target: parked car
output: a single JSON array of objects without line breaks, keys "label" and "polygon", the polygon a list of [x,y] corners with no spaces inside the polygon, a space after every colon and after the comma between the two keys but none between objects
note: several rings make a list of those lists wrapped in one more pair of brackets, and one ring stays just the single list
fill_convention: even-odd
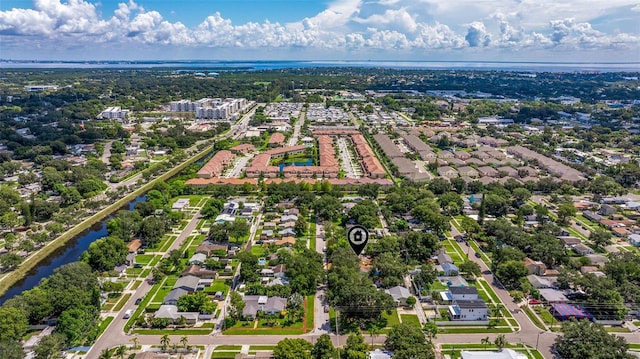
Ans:
[{"label": "parked car", "polygon": [[475,252],[475,257],[477,258],[481,258],[481,254],[479,252]]},{"label": "parked car", "polygon": [[135,305],[139,305],[141,303],[142,299],[143,298],[137,298],[135,302]]}]

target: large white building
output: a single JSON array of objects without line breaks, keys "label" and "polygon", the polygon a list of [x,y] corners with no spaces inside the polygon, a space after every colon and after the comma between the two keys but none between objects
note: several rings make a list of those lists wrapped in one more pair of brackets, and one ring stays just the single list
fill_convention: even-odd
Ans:
[{"label": "large white building", "polygon": [[128,116],[130,112],[131,111],[127,109],[123,109],[119,106],[115,106],[113,107],[109,107],[100,113],[100,117],[107,119],[125,120]]},{"label": "large white building", "polygon": [[224,99],[216,98],[204,98],[194,102],[189,100],[172,101],[169,105],[171,112],[195,112],[196,118],[201,119],[221,119],[225,120],[230,119],[239,112],[245,109],[250,103],[244,98],[237,99],[231,98]]}]

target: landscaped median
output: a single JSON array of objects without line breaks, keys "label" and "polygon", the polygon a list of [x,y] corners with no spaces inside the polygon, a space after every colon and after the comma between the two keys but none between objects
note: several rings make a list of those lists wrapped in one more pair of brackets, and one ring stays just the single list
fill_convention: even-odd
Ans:
[{"label": "landscaped median", "polygon": [[4,294],[6,291],[18,281],[26,276],[28,272],[43,260],[50,256],[55,250],[63,246],[70,240],[97,222],[102,220],[139,196],[144,194],[155,186],[156,183],[164,181],[174,176],[192,163],[205,156],[213,150],[213,146],[207,146],[206,149],[186,160],[184,162],[145,184],[131,193],[93,215],[67,231],[31,255],[17,268],[13,271],[0,278],[0,295]]}]

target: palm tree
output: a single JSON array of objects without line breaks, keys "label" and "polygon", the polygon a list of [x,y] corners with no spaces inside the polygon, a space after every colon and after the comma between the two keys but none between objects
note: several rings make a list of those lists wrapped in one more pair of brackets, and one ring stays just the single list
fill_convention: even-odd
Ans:
[{"label": "palm tree", "polygon": [[374,325],[369,329],[371,340],[371,345],[373,348],[374,342],[374,338],[379,336],[379,335],[381,332],[380,328],[375,325]]},{"label": "palm tree", "polygon": [[506,339],[504,334],[501,334],[497,336],[494,342],[494,343],[498,348],[501,351],[508,343]]},{"label": "palm tree", "polygon": [[485,351],[487,346],[487,345],[491,343],[490,339],[488,336],[481,339],[481,344],[485,345],[484,346]]},{"label": "palm tree", "polygon": [[497,318],[501,318],[503,316],[501,310],[505,307],[501,304],[497,304],[494,309],[492,315]]},{"label": "palm tree", "polygon": [[111,359],[113,355],[114,350],[112,349],[110,349],[106,348],[108,349],[103,349],[99,357],[99,359]]},{"label": "palm tree", "polygon": [[116,357],[120,359],[124,359],[125,355],[126,355],[127,347],[124,345],[120,345],[115,349],[115,353]]},{"label": "palm tree", "polygon": [[181,336],[180,342],[183,346],[183,348],[187,348],[188,341],[188,337],[187,336],[183,336],[182,338]]},{"label": "palm tree", "polygon": [[168,335],[166,334],[165,334],[161,337],[160,342],[162,346],[163,351],[166,351],[167,348],[170,343],[170,339]]},{"label": "palm tree", "polygon": [[139,340],[137,336],[134,337],[129,340],[133,343],[133,348],[131,349],[137,349],[139,344]]}]

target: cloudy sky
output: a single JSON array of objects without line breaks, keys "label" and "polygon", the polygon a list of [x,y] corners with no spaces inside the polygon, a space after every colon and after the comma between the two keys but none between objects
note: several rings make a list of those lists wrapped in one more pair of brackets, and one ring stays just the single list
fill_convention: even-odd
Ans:
[{"label": "cloudy sky", "polygon": [[300,0],[133,0],[123,1],[101,0],[0,0],[0,59],[73,60],[217,59],[252,60],[289,59],[296,60],[401,60],[571,61],[640,62],[640,0],[336,0],[332,1]]}]

